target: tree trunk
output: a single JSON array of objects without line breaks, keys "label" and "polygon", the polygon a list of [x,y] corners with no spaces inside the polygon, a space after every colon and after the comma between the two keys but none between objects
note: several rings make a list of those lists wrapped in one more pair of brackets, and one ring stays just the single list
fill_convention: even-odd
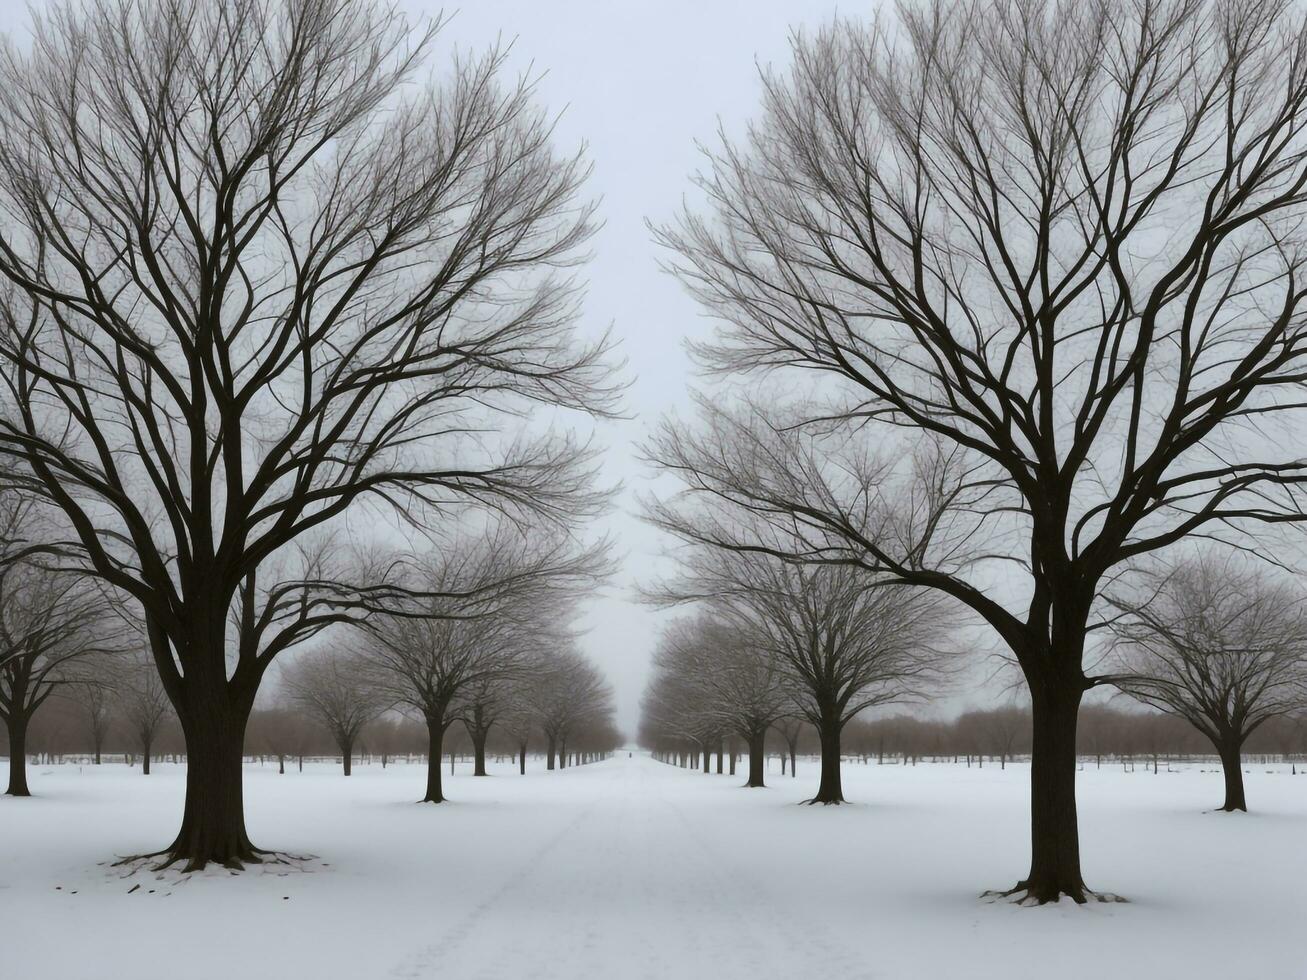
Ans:
[{"label": "tree trunk", "polygon": [[7,795],[18,797],[31,797],[27,779],[26,737],[29,718],[20,711],[16,710],[10,714],[7,725],[9,741],[9,777]]},{"label": "tree trunk", "polygon": [[1218,747],[1224,775],[1225,793],[1224,805],[1219,809],[1226,812],[1240,811],[1247,812],[1242,766],[1241,747],[1237,742],[1228,742]]},{"label": "tree trunk", "polygon": [[547,744],[546,748],[547,754],[547,770],[551,771],[555,769],[555,762],[556,742],[553,737],[547,737]]},{"label": "tree trunk", "polygon": [[242,756],[245,730],[251,699],[235,698],[226,689],[226,679],[205,685],[198,674],[188,680],[178,710],[186,745],[186,795],[181,830],[166,852],[169,864],[183,861],[185,872],[200,870],[212,861],[237,870],[247,862],[258,862],[260,852],[251,844],[244,825]]},{"label": "tree trunk", "polygon": [[1064,894],[1080,904],[1087,900],[1080,867],[1076,797],[1076,727],[1083,690],[1077,681],[1061,682],[1051,678],[1040,684],[1032,684],[1031,841],[1032,856],[1029,874],[1012,891],[1025,891],[1027,898],[1040,904],[1057,901]]},{"label": "tree trunk", "polygon": [[838,710],[833,707],[826,707],[821,710],[817,727],[821,754],[820,780],[816,794],[807,802],[814,804],[838,805],[845,802],[842,792],[842,786],[840,766],[841,760],[841,723]]},{"label": "tree trunk", "polygon": [[790,773],[792,779],[797,775],[796,754],[796,746],[792,743],[789,747],[790,765]]},{"label": "tree trunk", "polygon": [[765,767],[765,739],[766,731],[764,729],[750,735],[748,739],[749,759],[749,773],[746,788],[760,788],[765,787],[764,775]]},{"label": "tree trunk", "polygon": [[347,777],[351,775],[352,769],[352,742],[342,742],[340,748],[342,752],[343,764],[343,774]]},{"label": "tree trunk", "polygon": [[716,755],[716,774],[723,774],[723,765],[724,739],[719,739],[717,744]]},{"label": "tree trunk", "polygon": [[483,730],[479,731],[474,730],[471,734],[474,748],[474,776],[487,776],[486,765],[486,749],[487,731]]},{"label": "tree trunk", "polygon": [[150,773],[151,751],[151,742],[147,739],[142,739],[142,774],[148,776]]},{"label": "tree trunk", "polygon": [[278,754],[279,768],[279,775],[284,775],[285,771],[285,766],[284,764],[285,758],[284,754]]},{"label": "tree trunk", "polygon": [[428,736],[428,762],[426,794],[421,802],[440,803],[445,801],[442,791],[442,777],[441,768],[443,749],[443,736],[444,732],[443,719],[427,718]]},{"label": "tree trunk", "polygon": [[523,742],[519,747],[519,767],[520,775],[526,775],[526,766],[527,744]]}]

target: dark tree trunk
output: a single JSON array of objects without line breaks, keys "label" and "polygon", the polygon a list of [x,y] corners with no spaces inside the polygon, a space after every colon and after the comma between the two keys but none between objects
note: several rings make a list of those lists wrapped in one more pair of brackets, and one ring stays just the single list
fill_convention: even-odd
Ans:
[{"label": "dark tree trunk", "polygon": [[789,745],[790,771],[791,778],[793,778],[797,775],[796,754],[796,748],[794,744]]},{"label": "dark tree trunk", "polygon": [[555,769],[556,740],[552,737],[548,737],[546,749],[547,753],[547,770],[551,771]]},{"label": "dark tree trunk", "polygon": [[1218,747],[1224,775],[1225,799],[1221,810],[1227,812],[1240,811],[1247,812],[1241,757],[1241,746],[1238,742],[1230,741]]},{"label": "dark tree trunk", "polygon": [[151,741],[148,739],[142,739],[142,774],[148,776],[150,773],[151,751]]},{"label": "dark tree trunk", "polygon": [[737,757],[734,745],[732,745],[729,755],[729,774],[733,776],[736,775],[736,771]]},{"label": "dark tree trunk", "polygon": [[719,739],[717,744],[716,757],[716,774],[723,774],[723,767],[724,739]]},{"label": "dark tree trunk", "polygon": [[821,755],[820,779],[817,791],[809,803],[835,805],[845,802],[842,792],[842,786],[840,766],[841,760],[841,722],[838,710],[832,706],[822,708],[817,724]]},{"label": "dark tree trunk", "polygon": [[750,735],[748,739],[749,759],[749,773],[746,788],[758,788],[765,787],[764,775],[765,771],[765,739],[766,731],[764,729]]},{"label": "dark tree trunk", "polygon": [[706,742],[703,749],[702,768],[702,772],[705,774],[710,774],[711,770],[711,750],[708,744]]},{"label": "dark tree trunk", "polygon": [[30,792],[27,779],[26,737],[29,717],[16,709],[10,715],[7,724],[9,743],[9,777],[7,795],[18,797],[30,797]]},{"label": "dark tree trunk", "polygon": [[559,744],[558,757],[558,768],[562,769],[567,767],[567,754],[566,743],[564,742]]},{"label": "dark tree trunk", "polygon": [[1032,857],[1029,874],[1013,891],[1024,891],[1028,899],[1038,903],[1055,902],[1064,894],[1079,903],[1085,903],[1087,890],[1081,877],[1076,799],[1076,728],[1083,689],[1079,681],[1061,682],[1051,678],[1042,684],[1032,684],[1031,834]]},{"label": "dark tree trunk", "polygon": [[520,775],[525,775],[526,769],[527,743],[522,743],[519,747],[519,767]]},{"label": "dark tree trunk", "polygon": [[474,776],[487,776],[486,765],[486,746],[487,732],[483,730],[479,732],[473,730],[472,737],[474,752]]},{"label": "dark tree trunk", "polygon": [[352,769],[352,742],[344,741],[340,745],[343,762],[343,774],[347,777],[351,775]]},{"label": "dark tree trunk", "polygon": [[284,754],[278,754],[279,768],[279,775],[284,775],[285,771],[285,766],[284,764],[285,758]]},{"label": "dark tree trunk", "polygon": [[198,674],[188,679],[178,712],[186,742],[186,796],[181,830],[167,851],[167,863],[184,862],[185,871],[201,870],[209,861],[238,869],[246,862],[258,862],[260,852],[251,844],[244,825],[242,755],[249,708],[245,698],[234,702],[224,679],[205,685]]},{"label": "dark tree trunk", "polygon": [[428,764],[426,793],[421,802],[440,803],[445,801],[442,791],[442,777],[441,768],[443,749],[443,736],[444,732],[443,719],[427,718],[428,734]]}]

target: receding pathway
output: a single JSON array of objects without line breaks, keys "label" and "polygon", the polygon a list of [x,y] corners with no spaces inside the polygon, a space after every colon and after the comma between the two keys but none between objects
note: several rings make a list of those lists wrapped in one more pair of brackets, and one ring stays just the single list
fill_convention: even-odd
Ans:
[{"label": "receding pathway", "polygon": [[749,872],[735,842],[709,834],[689,813],[701,791],[720,793],[724,786],[715,778],[700,785],[695,774],[658,764],[645,756],[622,756],[556,776],[566,780],[574,815],[523,865],[507,871],[483,900],[457,921],[436,925],[431,939],[405,956],[391,973],[395,977],[547,978],[801,976],[812,967],[814,948],[820,948],[823,965],[848,978],[873,977],[864,953],[860,957],[769,890],[759,877]]}]

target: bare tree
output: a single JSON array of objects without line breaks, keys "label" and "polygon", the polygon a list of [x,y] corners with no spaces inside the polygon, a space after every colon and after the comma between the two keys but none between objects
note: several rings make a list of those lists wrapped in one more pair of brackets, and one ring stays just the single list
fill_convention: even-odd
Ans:
[{"label": "bare tree", "polygon": [[65,689],[67,696],[79,707],[92,750],[93,765],[102,765],[102,751],[113,719],[113,710],[116,691],[114,681],[107,672],[91,672],[70,683]]},{"label": "bare tree", "polygon": [[802,717],[787,716],[780,719],[775,727],[780,735],[788,753],[789,761],[789,770],[791,778],[795,778],[797,774],[797,753],[798,743],[806,724],[806,720]]},{"label": "bare tree", "polygon": [[[952,624],[936,594],[897,586],[878,586],[860,569],[846,566],[790,564],[761,552],[698,545],[682,552],[683,576],[661,587],[658,593],[667,602],[708,601],[717,615],[750,644],[781,664],[793,707],[817,729],[821,745],[821,776],[812,803],[837,804],[844,802],[840,771],[842,729],[853,717],[873,706],[915,699],[943,676],[948,658],[938,640]],[[655,512],[660,523],[683,538],[699,542],[725,526],[706,514],[664,508]]]},{"label": "bare tree", "polygon": [[473,695],[481,686],[519,677],[533,662],[533,650],[552,642],[570,608],[569,596],[607,570],[606,544],[581,549],[569,537],[537,532],[524,534],[505,524],[477,536],[468,535],[449,541],[438,556],[430,556],[415,572],[414,590],[424,590],[428,598],[406,604],[400,612],[376,619],[370,627],[367,648],[374,684],[388,693],[391,702],[417,714],[426,724],[429,738],[427,791],[422,802],[443,803],[440,761],[445,734],[451,725],[462,719]]},{"label": "bare tree", "polygon": [[499,721],[506,706],[507,689],[512,674],[508,676],[484,677],[468,689],[461,714],[473,747],[474,776],[486,776],[486,744],[491,728]]},{"label": "bare tree", "polygon": [[351,776],[354,745],[364,727],[378,717],[388,704],[385,692],[367,683],[364,657],[355,650],[324,648],[303,655],[283,671],[281,680],[288,697],[300,710],[323,726],[331,735],[342,755],[344,776]]},{"label": "bare tree", "polygon": [[121,668],[116,686],[119,709],[123,720],[137,741],[142,757],[142,775],[150,775],[152,748],[161,729],[171,714],[171,705],[158,671],[150,657],[137,655],[128,660]]},{"label": "bare tree", "polygon": [[501,727],[517,755],[520,775],[526,775],[527,753],[531,739],[538,729],[538,713],[533,691],[539,665],[528,663],[517,677],[506,684],[500,718]]},{"label": "bare tree", "polygon": [[116,618],[108,614],[109,601],[101,588],[79,576],[20,560],[0,566],[0,718],[7,728],[10,755],[8,796],[30,796],[26,775],[27,733],[34,714],[58,690],[94,704],[93,738],[97,763],[107,721],[108,701],[105,684],[111,672],[91,670],[94,662],[119,655],[123,638]]},{"label": "bare tree", "polygon": [[286,757],[299,755],[301,771],[305,746],[309,740],[308,719],[288,702],[282,702],[269,707],[253,709],[246,733],[246,745],[257,746],[259,752],[265,752],[277,757],[279,774],[284,775]]},{"label": "bare tree", "polygon": [[1224,811],[1247,811],[1242,768],[1242,748],[1248,737],[1269,721],[1286,716],[1307,704],[1307,613],[1301,588],[1274,578],[1234,556],[1210,552],[1143,575],[1142,599],[1110,598],[1122,615],[1113,624],[1123,675],[1117,685],[1138,700],[1185,719],[1213,743],[1221,759],[1225,780]]},{"label": "bare tree", "polygon": [[[791,71],[763,70],[763,113],[743,138],[711,154],[700,182],[709,209],[661,232],[675,272],[724,326],[697,354],[717,372],[780,375],[792,390],[818,385],[823,402],[774,428],[755,421],[750,455],[665,428],[650,452],[703,492],[758,513],[802,540],[783,557],[857,563],[875,574],[948,593],[986,621],[1012,650],[1030,689],[1033,728],[1031,869],[1012,891],[1035,903],[1087,897],[1080,866],[1075,783],[1075,723],[1083,693],[1102,681],[1085,670],[1086,637],[1101,588],[1129,561],[1198,534],[1251,547],[1254,528],[1302,521],[1306,465],[1297,449],[1307,351],[1301,218],[1307,181],[1307,38],[1301,10],[1274,0],[1130,4],[939,0],[899,6],[897,20],[843,21],[794,40]],[[895,497],[914,502],[898,538],[866,537],[864,513]],[[941,462],[909,487],[897,459],[927,456],[926,439]],[[869,444],[884,448],[883,462],[867,466]],[[726,547],[769,545],[725,538]]]},{"label": "bare tree", "polygon": [[151,650],[188,742],[188,787],[181,831],[164,853],[191,869],[260,859],[244,828],[240,759],[244,728],[263,675],[275,656],[328,624],[368,615],[391,598],[389,584],[296,567],[294,545],[365,507],[422,528],[470,503],[561,521],[592,510],[590,450],[569,436],[514,437],[521,413],[532,403],[604,414],[613,405],[604,337],[589,345],[576,338],[577,288],[569,273],[591,232],[592,206],[579,197],[587,166],[551,150],[552,121],[534,106],[531,80],[502,83],[503,52],[457,59],[443,81],[410,87],[440,24],[412,27],[396,9],[362,0],[89,0],[36,14],[32,44],[0,54],[0,282],[0,374],[15,409],[0,424],[0,449],[36,491],[65,513],[74,532],[60,549],[142,605]]}]

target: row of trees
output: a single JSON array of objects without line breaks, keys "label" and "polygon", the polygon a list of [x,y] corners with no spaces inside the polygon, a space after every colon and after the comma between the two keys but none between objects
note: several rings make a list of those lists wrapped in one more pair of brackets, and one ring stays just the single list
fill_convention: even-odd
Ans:
[{"label": "row of trees", "polygon": [[[838,566],[795,567],[755,553],[725,552],[698,544],[682,553],[686,574],[659,594],[702,606],[699,616],[672,624],[662,635],[644,705],[640,738],[659,755],[680,759],[716,748],[720,764],[725,737],[740,737],[749,748],[749,787],[763,786],[762,760],[768,729],[777,728],[794,756],[795,721],[810,723],[820,741],[821,781],[812,802],[840,803],[841,730],[870,707],[924,697],[955,660],[936,643],[948,625],[930,595],[868,582],[859,572]],[[1307,723],[1307,593],[1293,581],[1222,553],[1208,551],[1168,567],[1153,567],[1121,580],[1131,598],[1107,596],[1106,641],[1101,661],[1119,691],[1190,726],[1220,758],[1225,776],[1224,811],[1247,810],[1241,757],[1247,740],[1270,724],[1284,743]],[[933,755],[972,755],[979,744],[1004,761],[1028,743],[1029,714],[1009,709],[966,713],[949,725],[918,723],[917,752],[929,730]],[[1106,730],[1101,723],[1078,728],[1078,751],[1091,739],[1094,754],[1124,754],[1131,733],[1159,754],[1167,737],[1157,715],[1116,716]]]},{"label": "row of trees", "polygon": [[[609,336],[580,333],[577,267],[595,226],[582,153],[555,150],[552,118],[536,105],[531,78],[505,79],[503,51],[452,60],[445,72],[424,75],[441,22],[411,22],[394,9],[364,0],[90,0],[36,11],[30,41],[0,49],[0,477],[28,514],[5,535],[5,565],[37,570],[110,607],[147,652],[186,741],[187,787],[180,829],[161,857],[192,869],[262,860],[245,829],[241,765],[247,722],[273,663],[304,643],[362,643],[373,663],[441,640],[444,619],[487,624],[525,579],[564,593],[597,564],[576,536],[611,496],[596,484],[594,447],[559,422],[613,415],[621,392]],[[455,587],[441,577],[463,557],[490,552],[522,559],[506,579],[461,575]],[[396,684],[417,711],[448,704],[445,695]]]},{"label": "row of trees", "polygon": [[641,736],[651,745],[666,737],[689,739],[707,751],[728,736],[739,736],[749,748],[749,786],[763,786],[763,744],[768,730],[788,717],[806,720],[818,732],[821,748],[821,781],[812,803],[837,804],[844,801],[840,776],[841,736],[845,726],[867,708],[921,697],[946,674],[950,657],[938,644],[949,626],[938,601],[928,593],[869,589],[858,570],[839,567],[805,567],[776,562],[766,556],[699,547],[685,554],[684,573],[653,593],[660,602],[692,602],[701,607],[697,615],[674,623],[662,633],[654,658],[654,672],[643,703]]},{"label": "row of trees", "polygon": [[[422,719],[427,727],[428,784],[425,801],[442,802],[440,758],[447,729],[460,722],[471,736],[478,775],[484,775],[487,738],[495,725],[511,735],[523,772],[529,744],[538,732],[545,745],[548,769],[567,756],[568,747],[586,754],[609,752],[621,741],[613,723],[611,691],[601,674],[576,648],[570,630],[575,590],[602,575],[607,565],[604,546],[580,550],[565,538],[499,528],[449,541],[441,554],[413,564],[403,574],[415,599],[328,633],[284,670],[280,686],[284,700],[331,733],[349,775],[354,745],[365,728],[385,713],[398,711]],[[140,631],[95,581],[74,571],[50,568],[35,558],[19,556],[0,568],[0,592],[5,600],[0,617],[0,715],[6,723],[10,753],[10,795],[27,796],[26,735],[37,710],[57,693],[76,701],[89,726],[97,761],[112,711],[131,729],[147,775],[154,741],[173,712],[159,672],[139,651]],[[294,724],[284,726],[287,737],[304,734]],[[405,555],[386,555],[384,560],[399,564]]]},{"label": "row of trees", "polygon": [[[967,710],[948,720],[925,718],[913,713],[896,713],[873,719],[855,719],[845,727],[842,742],[843,760],[867,764],[963,763],[980,768],[995,763],[1003,769],[1009,761],[1029,758],[1031,747],[1029,706],[1005,705],[999,707]],[[1199,730],[1176,715],[1103,704],[1088,704],[1083,708],[1077,737],[1081,768],[1117,764],[1133,768],[1141,763],[1157,771],[1164,762],[1201,762],[1217,755],[1210,742]],[[1302,771],[1307,758],[1307,715],[1280,717],[1259,728],[1244,744],[1244,756],[1290,764],[1290,773]],[[781,719],[769,732],[764,745],[766,756],[779,758],[782,775],[796,775],[798,757],[820,757],[820,740],[815,728],[800,718]],[[669,732],[661,734],[651,727],[644,730],[642,743],[658,760],[688,768],[704,763],[706,773],[712,770],[713,747],[705,754],[701,742]],[[747,748],[742,739],[728,735],[720,745],[725,760],[715,771],[736,774],[736,760]]]},{"label": "row of trees", "polygon": [[939,596],[988,626],[1020,670],[1032,709],[1031,866],[1010,892],[1035,903],[1090,897],[1081,872],[1076,794],[1077,724],[1085,693],[1120,678],[1096,667],[1095,631],[1114,615],[1106,597],[1150,558],[1172,564],[1196,540],[1293,565],[1298,539],[1282,535],[1307,521],[1307,462],[1300,451],[1307,366],[1304,212],[1307,207],[1307,26],[1302,9],[1276,1],[1165,0],[1158,3],[922,0],[867,24],[845,19],[794,39],[789,70],[763,69],[763,111],[741,135],[708,152],[695,204],[659,233],[673,271],[720,327],[693,351],[710,373],[737,383],[700,403],[698,423],[668,418],[646,446],[649,459],[681,480],[685,492],[649,503],[652,520],[694,548],[769,558],[779,566],[859,569],[868,587]]},{"label": "row of trees", "polygon": [[[587,759],[606,756],[624,741],[613,721],[611,690],[595,667],[581,655],[569,649],[548,652],[524,645],[520,656],[507,663],[500,661],[505,652],[487,644],[483,636],[465,647],[447,638],[385,650],[375,663],[357,652],[324,651],[302,658],[286,672],[285,684],[289,702],[328,731],[343,760],[344,775],[349,775],[355,743],[382,713],[398,706],[409,716],[421,720],[426,732],[421,752],[428,760],[425,802],[444,802],[441,760],[449,728],[460,723],[471,743],[475,776],[486,776],[486,758],[492,731],[518,761],[520,774],[525,774],[528,751],[533,744],[543,747],[547,770],[566,766],[569,754]],[[279,758],[287,754],[287,744],[274,737],[271,733]]]},{"label": "row of trees", "polygon": [[[142,774],[150,774],[143,751],[144,739],[134,724],[129,703],[111,691],[107,712],[97,719],[91,702],[70,686],[63,695],[51,698],[33,720],[27,735],[27,756],[41,764],[87,759],[97,763],[104,759],[142,766]],[[288,765],[303,767],[304,760],[343,759],[335,737],[316,719],[284,699],[278,703],[253,709],[247,726],[244,750],[246,761],[273,762],[283,773]],[[429,739],[423,722],[396,712],[385,712],[364,727],[354,745],[354,761],[378,762],[384,767],[396,759],[425,761]],[[607,725],[578,729],[566,751],[557,753],[557,765],[578,765],[603,758],[611,752],[615,737]],[[168,711],[151,737],[149,759],[185,764],[185,743],[177,719]],[[485,757],[521,764],[520,740],[506,728],[496,724],[485,739]],[[457,726],[448,733],[444,745],[447,760],[467,758],[475,766],[474,745],[466,726]],[[528,740],[528,758],[544,759],[544,738],[534,730]],[[0,756],[9,757],[7,738],[0,731]]]}]

